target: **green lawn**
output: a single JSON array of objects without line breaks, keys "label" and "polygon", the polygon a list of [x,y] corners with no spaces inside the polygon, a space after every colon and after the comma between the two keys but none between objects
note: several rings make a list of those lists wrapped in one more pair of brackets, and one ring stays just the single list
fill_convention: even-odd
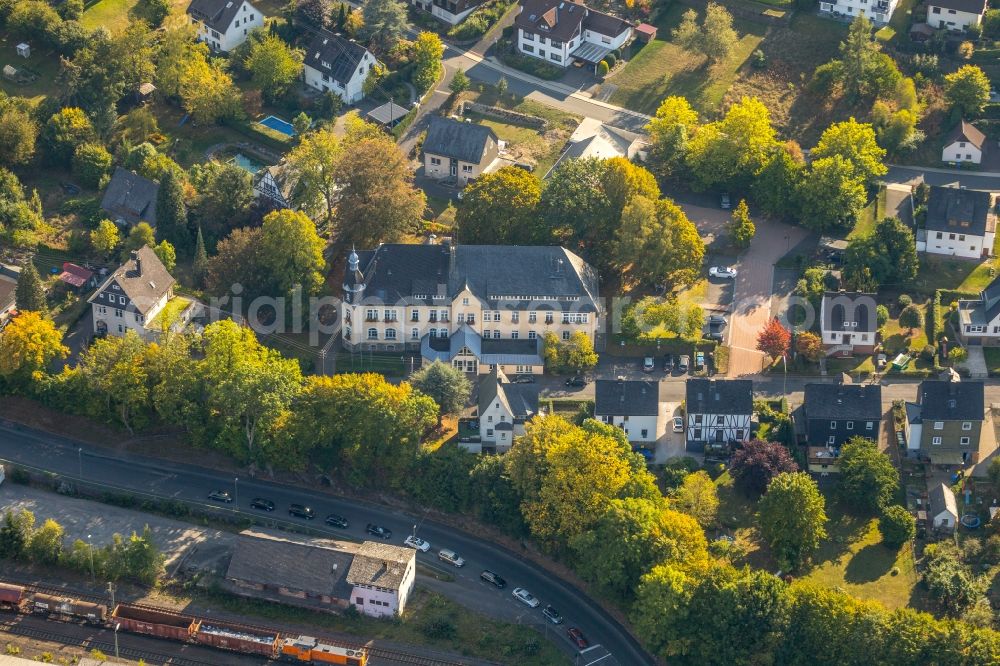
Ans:
[{"label": "green lawn", "polygon": [[0,77],[0,90],[10,95],[24,97],[36,104],[46,97],[58,93],[60,89],[56,82],[59,71],[59,64],[58,57],[52,52],[33,47],[31,55],[27,60],[16,55],[15,46],[21,41],[5,34],[0,39],[0,69],[7,65],[11,65],[18,69],[27,68],[36,74],[37,78],[34,82],[26,84],[20,84],[12,82]]},{"label": "green lawn", "polygon": [[884,187],[881,187],[875,198],[868,202],[866,206],[859,215],[855,225],[848,235],[848,239],[865,236],[871,233],[874,229],[877,222],[884,217],[886,196]]},{"label": "green lawn", "polygon": [[646,45],[634,55],[622,71],[608,79],[608,83],[618,87],[609,102],[640,112],[650,114],[655,112],[663,98],[672,95],[684,95],[699,113],[709,114],[717,110],[726,92],[736,79],[739,69],[764,38],[766,27],[736,19],[733,24],[740,36],[731,56],[723,62],[711,65],[704,56],[689,51],[672,42],[671,30],[679,24],[682,15],[687,8],[681,4],[673,4],[657,21],[659,38]]},{"label": "green lawn", "polygon": [[[86,8],[81,18],[81,24],[90,31],[101,26],[113,30],[124,27],[131,21],[135,19],[147,19],[145,4],[137,0],[92,0],[86,3]],[[189,0],[171,0],[173,13],[183,12],[188,4]]]},{"label": "green lawn", "polygon": [[945,289],[958,291],[972,295],[978,295],[996,276],[992,260],[981,263],[970,260],[937,258],[920,253],[920,268],[912,291],[924,295],[930,295],[937,289]]},{"label": "green lawn", "polygon": [[986,362],[990,376],[996,376],[1000,375],[1000,348],[994,347],[984,347],[983,349]]}]

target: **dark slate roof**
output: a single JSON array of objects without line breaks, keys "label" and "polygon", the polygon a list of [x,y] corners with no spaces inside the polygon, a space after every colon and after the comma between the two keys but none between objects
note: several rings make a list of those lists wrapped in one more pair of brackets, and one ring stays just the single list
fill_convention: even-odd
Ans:
[{"label": "dark slate roof", "polygon": [[155,182],[119,166],[109,182],[101,202],[101,208],[111,214],[116,219],[120,219],[131,225],[144,221],[156,227],[156,201],[159,185]]},{"label": "dark slate roof", "polygon": [[619,35],[631,27],[631,24],[620,18],[591,9],[589,9],[586,17],[583,23],[583,28],[604,35],[614,37]]},{"label": "dark slate roof", "polygon": [[336,81],[345,85],[351,80],[357,71],[359,64],[367,52],[365,48],[359,44],[325,30],[317,30],[305,50],[304,65],[311,67],[319,72],[327,74]]},{"label": "dark slate roof", "polygon": [[994,320],[1000,312],[1000,277],[997,277],[981,292],[980,299],[984,308],[985,322],[990,322]]},{"label": "dark slate roof", "polygon": [[944,145],[947,146],[956,141],[970,143],[981,150],[986,140],[985,134],[977,128],[963,119],[962,119],[945,138]]},{"label": "dark slate roof", "polygon": [[861,332],[875,332],[877,328],[877,306],[876,295],[857,292],[825,292],[821,307],[823,317],[822,330],[827,331]]},{"label": "dark slate roof", "polygon": [[698,378],[687,379],[686,386],[686,409],[688,414],[734,414],[738,415],[749,414],[753,413],[753,382],[749,380],[722,380]]},{"label": "dark slate roof", "polygon": [[390,126],[402,119],[409,111],[406,107],[396,103],[388,102],[368,112],[367,117],[371,120],[382,125]]},{"label": "dark slate roof", "polygon": [[[375,251],[357,252],[365,286],[361,299],[396,304],[404,301],[443,305],[466,287],[476,296],[496,309],[511,309],[531,302],[534,309],[596,313],[599,295],[597,275],[593,268],[575,253],[558,246],[438,245],[383,244]],[[446,298],[435,299],[436,294]]]},{"label": "dark slate roof", "polygon": [[987,192],[949,187],[931,186],[925,225],[928,231],[940,231],[981,236],[995,230],[995,217],[991,209],[992,195]]},{"label": "dark slate roof", "polygon": [[918,391],[918,401],[921,406],[921,417],[923,422],[936,421],[984,421],[985,408],[984,385],[982,381],[964,381],[924,380],[920,385]]},{"label": "dark slate roof", "polygon": [[982,16],[985,12],[987,7],[987,0],[928,0],[928,6],[934,6],[975,14]]},{"label": "dark slate roof", "polygon": [[515,19],[515,26],[530,32],[563,41],[568,41],[579,32],[587,9],[581,5],[563,0],[522,0],[521,8]]},{"label": "dark slate roof", "polygon": [[345,579],[355,557],[351,551],[337,549],[333,542],[299,539],[287,536],[247,530],[238,535],[226,577],[254,583],[346,599],[350,597],[351,587]]},{"label": "dark slate roof", "polygon": [[20,274],[21,268],[0,264],[0,312],[5,311],[15,304],[15,296],[17,280]]},{"label": "dark slate roof", "polygon": [[627,380],[596,380],[595,385],[595,415],[628,416],[655,416],[659,414],[659,382],[655,381]]},{"label": "dark slate roof", "polygon": [[365,541],[359,547],[350,566],[346,579],[350,584],[370,585],[397,591],[404,578],[407,566],[412,563],[415,567],[415,550],[390,544]]},{"label": "dark slate roof", "polygon": [[110,275],[95,293],[90,298],[88,302],[94,302],[108,287],[112,282],[116,282],[138,312],[144,315],[148,314],[150,310],[172,287],[175,281],[151,248],[144,246],[131,254],[131,258]]},{"label": "dark slate roof", "polygon": [[243,3],[243,0],[193,0],[187,9],[187,13],[212,28],[220,32],[224,32],[228,29]]},{"label": "dark slate roof", "polygon": [[449,363],[463,348],[467,348],[482,364],[495,365],[542,365],[544,362],[541,356],[542,339],[484,339],[466,323],[447,338],[425,336],[421,341],[421,353],[424,358]]},{"label": "dark slate roof", "polygon": [[882,416],[881,385],[863,384],[851,385],[820,383],[812,383],[805,386],[804,404],[807,418],[812,419],[837,420],[843,419],[878,420]]},{"label": "dark slate roof", "polygon": [[514,384],[508,383],[506,378],[497,366],[492,372],[487,375],[480,381],[478,401],[479,414],[484,412],[494,400],[499,399],[507,408],[513,416],[515,421],[522,422],[537,414],[539,401],[539,390],[532,384]]},{"label": "dark slate roof", "polygon": [[466,162],[477,164],[482,160],[490,140],[496,143],[499,139],[492,129],[487,126],[463,122],[432,115],[423,146],[424,153],[451,158]]},{"label": "dark slate roof", "polygon": [[943,512],[947,511],[957,518],[959,517],[956,498],[952,490],[943,482],[930,489],[928,498],[931,509],[932,515],[936,516]]}]

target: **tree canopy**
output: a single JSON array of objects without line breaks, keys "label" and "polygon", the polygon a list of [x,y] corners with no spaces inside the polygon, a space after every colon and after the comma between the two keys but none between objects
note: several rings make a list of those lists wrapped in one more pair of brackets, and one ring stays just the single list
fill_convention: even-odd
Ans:
[{"label": "tree canopy", "polygon": [[808,560],[818,547],[821,540],[826,537],[826,526],[825,500],[811,477],[805,472],[783,472],[772,479],[759,503],[758,517],[761,534],[771,547],[782,566],[789,569],[797,569]]},{"label": "tree canopy", "polygon": [[798,471],[798,466],[784,445],[777,443],[753,439],[735,452],[730,463],[730,473],[734,480],[735,486],[750,497],[758,497],[764,493],[773,479],[781,473]]},{"label": "tree canopy", "polygon": [[899,489],[899,475],[895,466],[886,454],[879,451],[875,441],[861,437],[852,437],[841,449],[838,465],[840,472],[840,480],[838,491],[843,500],[852,510],[862,514],[872,515],[887,508],[893,501]]}]

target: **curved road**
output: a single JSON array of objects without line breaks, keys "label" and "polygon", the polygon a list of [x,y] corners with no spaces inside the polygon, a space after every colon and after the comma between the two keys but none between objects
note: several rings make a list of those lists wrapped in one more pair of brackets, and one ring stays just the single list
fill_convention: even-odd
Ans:
[{"label": "curved road", "polygon": [[[431,543],[431,552],[417,555],[419,560],[435,568],[447,567],[457,582],[444,583],[431,579],[421,581],[472,608],[519,623],[535,625],[542,632],[555,631],[567,654],[576,654],[565,635],[566,626],[579,626],[591,642],[604,648],[584,655],[595,657],[608,651],[614,656],[601,660],[601,666],[653,664],[652,659],[640,645],[612,618],[584,594],[547,571],[492,542],[478,539],[465,532],[384,506],[334,497],[317,492],[254,479],[236,479],[219,471],[128,454],[109,455],[106,450],[0,420],[0,459],[31,466],[91,482],[166,498],[207,503],[207,493],[222,488],[236,494],[239,511],[260,515],[248,505],[255,496],[274,500],[278,509],[268,516],[278,520],[288,519],[286,509],[293,501],[314,507],[318,518],[310,527],[360,539],[366,538],[365,525],[370,521],[393,530],[392,543],[400,544],[417,524],[417,534]],[[436,550],[445,546],[458,552],[468,562],[463,569],[450,568],[436,560]],[[510,589],[520,586],[528,589],[541,600],[542,607],[532,610],[512,599]],[[478,580],[479,571],[489,568],[507,580],[507,589],[500,591]],[[329,513],[339,513],[348,519],[351,527],[344,532],[327,528],[321,521]],[[549,603],[564,614],[566,624],[556,627],[547,623],[539,610]],[[221,510],[235,509],[235,505],[220,505]]]}]

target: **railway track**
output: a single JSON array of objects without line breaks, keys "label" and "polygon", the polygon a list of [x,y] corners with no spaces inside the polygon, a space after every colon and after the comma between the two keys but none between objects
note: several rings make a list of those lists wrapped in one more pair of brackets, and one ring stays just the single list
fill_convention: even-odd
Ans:
[{"label": "railway track", "polygon": [[[354,649],[366,649],[371,658],[415,666],[468,666],[468,662],[450,660],[346,641],[339,639],[320,638],[326,642]],[[21,586],[30,591],[57,596],[70,596],[80,600],[104,604],[110,602],[106,596],[82,593],[78,591],[17,581],[0,577],[0,581]],[[123,602],[134,608],[157,612],[178,612],[171,609],[147,604],[131,602]],[[215,666],[211,663],[194,660],[184,661],[174,657],[164,657],[173,661],[163,662],[183,666]],[[246,628],[276,635],[280,632],[274,628],[240,622]],[[0,626],[0,630],[18,633],[7,628],[5,624]],[[25,627],[27,630],[46,633],[37,629]],[[140,655],[136,657],[149,661],[148,657]],[[186,617],[196,617],[183,613],[178,613]],[[119,650],[126,657],[125,650]],[[104,647],[94,646],[104,651]],[[45,639],[37,636],[28,636],[41,639]],[[59,638],[54,640],[64,640]]]}]

